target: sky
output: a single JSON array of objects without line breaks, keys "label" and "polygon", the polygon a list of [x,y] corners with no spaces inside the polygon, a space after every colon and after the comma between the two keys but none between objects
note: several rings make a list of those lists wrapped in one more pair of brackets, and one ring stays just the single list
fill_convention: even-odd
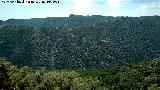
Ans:
[{"label": "sky", "polygon": [[[160,0],[59,0],[60,3],[40,4],[42,3],[38,4],[34,3],[35,4],[21,3],[4,3],[1,1],[8,1],[6,0],[0,0],[0,20],[5,20],[13,18],[16,19],[22,19],[37,18],[56,17],[67,17],[71,14],[80,15],[94,15],[113,16],[147,16],[160,15]],[[33,0],[36,1],[43,1],[41,0]],[[20,1],[22,0],[18,0]],[[26,1],[28,0],[24,0]],[[45,1],[47,0],[43,0]]]}]

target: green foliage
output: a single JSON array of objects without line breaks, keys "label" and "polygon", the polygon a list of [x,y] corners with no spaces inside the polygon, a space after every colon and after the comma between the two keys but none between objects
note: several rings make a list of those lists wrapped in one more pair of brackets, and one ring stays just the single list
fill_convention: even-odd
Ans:
[{"label": "green foliage", "polygon": [[98,79],[101,83],[101,87],[106,87],[110,90],[131,90],[129,89],[136,90],[145,90],[149,88],[149,87],[152,88],[151,85],[156,83],[159,87],[160,83],[159,82],[160,78],[159,71],[156,70],[160,68],[159,66],[160,64],[160,59],[158,58],[150,61],[148,61],[142,62],[137,64],[123,67],[112,68],[107,70],[99,70],[81,71],[77,71],[79,72],[81,77],[88,77],[90,76],[98,78]]},{"label": "green foliage", "polygon": [[0,57],[5,57],[11,62],[15,64],[19,67],[25,66],[29,66],[32,68],[43,67],[47,68],[66,69],[75,69],[79,68],[84,69],[94,69],[109,68],[115,66],[128,65],[139,62],[142,60],[149,60],[155,58],[160,57],[159,51],[160,47],[159,48],[160,42],[160,16],[132,17],[113,17],[93,16],[89,17],[77,16],[72,15],[68,18],[55,18],[39,19],[17,20],[13,19],[11,20],[7,20],[5,25],[0,26]]},{"label": "green foliage", "polygon": [[105,70],[82,70],[72,71],[68,71],[62,70],[64,71],[46,71],[43,67],[36,70],[32,70],[27,66],[21,67],[23,68],[18,69],[10,63],[5,61],[5,59],[1,59],[0,62],[0,89],[5,89],[10,90],[14,89],[19,90],[131,90],[129,89],[136,90],[160,90],[159,86],[160,84],[159,79],[160,81],[160,73],[155,70],[159,70],[160,59],[158,58],[151,61],[148,61],[133,65],[122,67],[117,67]]},{"label": "green foliage", "polygon": [[14,85],[16,84],[12,83],[12,78],[11,80],[12,74],[13,74],[17,71],[16,70],[14,66],[12,65],[11,64],[11,63],[5,61],[5,59],[1,58],[0,59],[0,89],[12,90],[16,87]]},{"label": "green foliage", "polygon": [[160,86],[159,88],[157,84],[152,84],[151,87],[148,88],[148,90],[160,90]]},{"label": "green foliage", "polygon": [[91,77],[85,78],[79,77],[79,75],[77,72],[73,71],[68,72],[62,71],[63,72],[57,71],[53,71],[47,72],[46,73],[45,68],[41,68],[37,70],[34,71],[32,70],[27,66],[25,66],[19,69],[15,68],[12,67],[14,66],[10,64],[10,63],[3,60],[1,60],[0,63],[0,86],[1,84],[0,89],[9,90],[15,89],[18,90],[95,90],[99,88],[100,88],[100,81],[96,78]]},{"label": "green foliage", "polygon": [[[10,62],[6,62],[4,58],[0,58],[0,89],[2,88],[8,90],[16,89],[17,90],[131,90],[144,90],[148,89],[151,90],[155,90],[159,89],[160,85],[160,58],[155,59],[151,61],[152,58],[160,57],[160,46],[160,16],[144,17],[112,17],[94,16],[90,17],[76,16],[72,15],[68,18],[53,18],[41,19],[19,20],[12,19],[4,22],[0,20],[0,57],[6,57]],[[67,69],[71,70],[73,69],[77,71],[60,71],[61,69]],[[46,71],[45,68],[49,69],[53,68],[56,70],[54,71]],[[30,68],[40,68],[37,70],[33,70]],[[17,64],[18,68],[10,63]]]}]

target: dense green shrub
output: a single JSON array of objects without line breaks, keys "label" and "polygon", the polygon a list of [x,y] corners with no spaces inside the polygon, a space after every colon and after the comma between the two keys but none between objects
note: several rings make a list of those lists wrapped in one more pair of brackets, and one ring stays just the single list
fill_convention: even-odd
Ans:
[{"label": "dense green shrub", "polygon": [[31,69],[27,66],[18,69],[13,65],[10,63],[5,61],[5,59],[1,59],[0,62],[0,89],[9,90],[15,90],[13,89],[20,90],[131,90],[129,89],[136,90],[159,90],[160,84],[160,75],[158,71],[160,67],[159,68],[160,58],[150,61],[143,62],[135,65],[129,66],[112,68],[107,70],[79,70],[75,71],[67,70],[69,71],[62,70],[64,71],[59,71],[53,70],[55,71],[48,71],[44,69],[46,68],[40,68],[36,70]]},{"label": "dense green shrub", "polygon": [[77,72],[73,71],[68,72],[62,71],[54,71],[46,72],[44,68],[40,68],[39,70],[31,70],[29,67],[25,66],[19,69],[9,63],[10,62],[3,61],[1,59],[0,64],[0,87],[1,89],[5,89],[10,90],[10,89],[23,90],[95,90],[99,88],[100,88],[100,81],[96,78],[91,77],[85,78],[79,77],[79,75]]},{"label": "dense green shrub", "polygon": [[[104,16],[96,17],[73,17],[75,16],[64,19],[64,18],[55,19],[57,18],[38,19],[18,20],[12,19],[5,22],[0,28],[0,57],[4,57],[8,58],[11,62],[19,67],[28,66],[34,68],[43,67],[48,68],[52,67],[58,69],[75,69],[79,68],[84,69],[94,69],[101,68],[106,69],[114,66],[118,66],[127,65],[155,58],[160,57],[160,16],[131,17],[102,17]],[[68,24],[74,24],[71,26]]]}]

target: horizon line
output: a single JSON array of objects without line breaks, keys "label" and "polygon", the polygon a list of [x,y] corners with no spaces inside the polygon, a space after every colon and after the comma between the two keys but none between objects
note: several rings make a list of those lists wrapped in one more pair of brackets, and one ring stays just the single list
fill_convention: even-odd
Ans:
[{"label": "horizon line", "polygon": [[102,15],[98,14],[90,15],[85,15],[75,14],[71,14],[68,16],[60,16],[46,17],[39,17],[35,18],[37,17],[29,18],[9,18],[5,20],[0,19],[0,21],[5,21],[13,19],[16,20],[23,20],[36,19],[41,19],[54,18],[69,18],[71,16],[86,17],[98,16],[107,17],[141,17],[154,16],[160,16],[158,15],[150,15],[136,16],[129,16],[125,15],[127,16],[123,15],[117,16],[119,15],[115,16],[111,15]]}]

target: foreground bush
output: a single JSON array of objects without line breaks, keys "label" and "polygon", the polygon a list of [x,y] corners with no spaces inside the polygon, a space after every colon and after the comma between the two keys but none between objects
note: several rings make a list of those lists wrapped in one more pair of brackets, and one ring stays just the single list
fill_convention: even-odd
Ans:
[{"label": "foreground bush", "polygon": [[85,78],[79,77],[79,75],[78,73],[73,71],[67,72],[63,71],[63,72],[58,71],[46,72],[44,68],[39,69],[34,71],[29,68],[30,67],[25,66],[20,69],[18,69],[14,66],[10,64],[10,63],[3,60],[1,60],[0,63],[0,88],[6,90],[10,90],[14,89],[19,90],[95,90],[99,88],[100,88],[100,81],[96,78],[91,77]]},{"label": "foreground bush", "polygon": [[160,58],[150,61],[143,62],[135,65],[114,68],[106,70],[91,70],[71,71],[46,71],[45,68],[41,68],[37,70],[33,70],[31,69],[27,66],[25,66],[19,69],[15,66],[10,63],[5,61],[4,59],[0,59],[0,89],[7,90],[148,90],[160,90],[160,71],[159,73],[160,67]]}]

